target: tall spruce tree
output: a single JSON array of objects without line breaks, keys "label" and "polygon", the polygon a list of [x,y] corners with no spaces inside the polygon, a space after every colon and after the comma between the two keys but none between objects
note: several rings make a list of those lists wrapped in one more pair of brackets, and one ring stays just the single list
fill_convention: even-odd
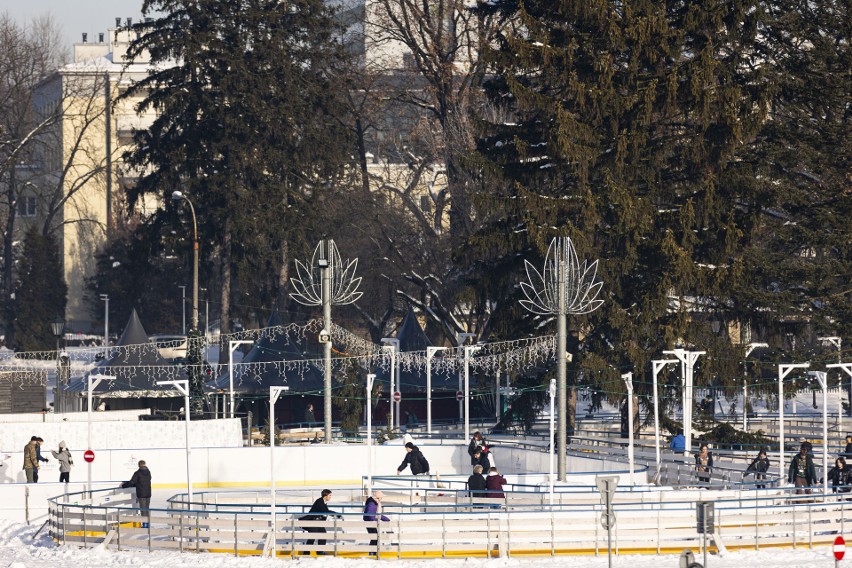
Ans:
[{"label": "tall spruce tree", "polygon": [[228,333],[238,259],[252,256],[260,269],[243,281],[257,287],[242,292],[251,294],[269,282],[268,275],[273,274],[271,287],[278,298],[286,297],[290,237],[303,231],[312,212],[308,202],[341,167],[348,145],[343,129],[333,117],[338,92],[332,77],[343,52],[334,40],[331,14],[321,0],[284,1],[270,0],[145,0],[142,13],[155,15],[155,19],[134,25],[139,37],[131,43],[128,53],[133,60],[151,59],[152,73],[129,88],[125,97],[143,96],[139,109],[156,111],[157,117],[149,129],[135,133],[135,145],[125,158],[140,171],[139,183],[131,190],[131,207],[138,196],[148,192],[162,195],[168,203],[171,192],[181,190],[194,203],[201,241],[210,244],[201,254],[219,263],[221,330]]},{"label": "tall spruce tree", "polygon": [[54,350],[56,339],[53,334],[50,323],[57,317],[63,317],[66,305],[67,287],[63,279],[63,272],[57,244],[53,237],[42,234],[35,225],[25,234],[23,251],[16,280],[12,326],[13,348],[18,351]]},{"label": "tall spruce tree", "polygon": [[[475,240],[485,268],[479,281],[490,281],[506,315],[503,326],[524,329],[516,302],[517,263],[522,256],[537,264],[554,235],[572,236],[581,257],[601,260],[599,275],[604,284],[605,305],[591,316],[572,319],[574,363],[568,377],[581,377],[615,399],[625,393],[618,372],[635,370],[638,392],[646,388],[638,374],[648,369],[650,359],[678,343],[706,348],[705,320],[716,319],[725,331],[731,292],[740,283],[743,248],[742,186],[721,183],[743,143],[750,142],[763,123],[771,92],[754,44],[764,13],[759,2],[747,0],[729,2],[530,0],[482,4],[480,9],[499,14],[504,24],[495,48],[484,53],[496,76],[487,84],[495,111],[481,119],[485,131],[480,143],[483,169],[490,177],[478,197],[478,212],[488,226]],[[728,341],[716,340],[714,359],[705,361],[705,372],[738,357]],[[526,317],[528,331],[542,322]]]}]

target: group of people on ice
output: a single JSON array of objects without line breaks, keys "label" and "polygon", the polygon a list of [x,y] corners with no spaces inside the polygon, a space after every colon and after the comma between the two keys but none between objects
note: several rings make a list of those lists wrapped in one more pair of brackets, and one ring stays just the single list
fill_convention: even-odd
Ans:
[{"label": "group of people on ice", "polygon": [[[23,469],[25,473],[27,483],[38,483],[39,479],[39,470],[42,462],[46,463],[50,461],[41,455],[41,447],[44,441],[41,437],[33,436],[24,449],[24,454]],[[73,459],[64,441],[61,441],[58,446],[58,451],[51,449],[51,454],[58,462],[60,471],[59,482],[69,483],[70,479],[70,472],[73,465]]]}]

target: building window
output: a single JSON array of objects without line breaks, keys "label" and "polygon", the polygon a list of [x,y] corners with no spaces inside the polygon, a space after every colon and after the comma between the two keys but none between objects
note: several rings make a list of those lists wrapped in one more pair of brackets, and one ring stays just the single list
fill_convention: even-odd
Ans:
[{"label": "building window", "polygon": [[17,215],[20,217],[34,217],[37,213],[37,201],[35,196],[23,196],[18,199],[17,204]]}]

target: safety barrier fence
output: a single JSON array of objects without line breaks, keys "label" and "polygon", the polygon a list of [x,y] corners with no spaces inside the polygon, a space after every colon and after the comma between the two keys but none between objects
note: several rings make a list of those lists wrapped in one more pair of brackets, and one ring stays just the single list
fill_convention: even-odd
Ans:
[{"label": "safety barrier fence", "polygon": [[[188,508],[151,509],[146,512],[134,507],[130,494],[113,489],[84,494],[66,494],[50,500],[50,534],[59,542],[87,547],[107,547],[117,549],[178,550],[185,552],[219,552],[234,555],[273,555],[330,554],[338,556],[363,556],[371,554],[387,558],[524,555],[598,554],[607,550],[607,532],[601,525],[602,505],[590,501],[595,495],[589,487],[585,497],[543,507],[539,496],[517,491],[501,501],[453,494],[443,504],[435,493],[428,503],[401,503],[407,492],[387,489],[383,512],[391,518],[390,522],[364,521],[358,501],[333,507],[339,514],[324,520],[304,520],[305,504],[282,504],[276,507],[274,532],[270,508],[259,503],[204,505]],[[847,495],[797,495],[783,491],[750,491],[716,500],[711,549],[757,549],[770,546],[809,547],[831,543],[850,520],[850,503],[841,499]],[[632,491],[617,498],[614,505],[613,550],[617,553],[667,553],[700,546],[700,536],[696,530],[696,502],[670,501],[661,495],[630,501]]]}]

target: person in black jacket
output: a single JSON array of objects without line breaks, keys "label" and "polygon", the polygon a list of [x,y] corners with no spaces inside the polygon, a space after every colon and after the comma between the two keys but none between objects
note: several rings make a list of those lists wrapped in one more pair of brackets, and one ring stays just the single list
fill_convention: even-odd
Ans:
[{"label": "person in black jacket", "polygon": [[761,449],[756,457],[748,467],[743,476],[744,477],[750,474],[754,474],[756,483],[755,487],[758,489],[764,489],[767,485],[761,482],[765,480],[767,472],[769,468],[769,462],[765,449]]},{"label": "person in black jacket", "polygon": [[815,468],[812,457],[809,453],[813,446],[808,442],[803,442],[800,448],[800,452],[791,460],[790,466],[788,472],[788,482],[794,484],[796,488],[796,494],[811,494],[810,487],[816,484],[816,475]]},{"label": "person in black jacket", "polygon": [[[151,486],[151,481],[152,477],[149,469],[148,469],[144,460],[138,461],[138,469],[132,476],[130,480],[122,483],[120,487],[125,488],[134,487],[136,491],[136,495],[139,507],[143,515],[150,518],[150,502],[152,493]],[[148,523],[143,523],[143,528],[148,528]]]},{"label": "person in black jacket", "polygon": [[847,434],[845,438],[845,447],[842,456],[846,459],[852,458],[852,434]]},{"label": "person in black jacket", "polygon": [[[319,521],[325,521],[328,515],[336,515],[337,513],[329,509],[327,503],[331,500],[332,491],[328,489],[324,489],[321,493],[321,497],[314,502],[307,515],[303,516],[298,520]],[[311,533],[327,533],[326,527],[303,527],[304,530]],[[319,539],[316,544],[322,545],[326,544],[326,539]],[[306,545],[313,545],[315,541],[314,539],[306,541]],[[321,551],[317,553],[321,555],[325,553]],[[303,554],[310,554],[304,550]]]},{"label": "person in black jacket", "polygon": [[467,481],[467,487],[470,492],[470,496],[473,498],[480,498],[485,496],[486,480],[482,473],[484,470],[480,464],[473,467],[473,473],[469,477]]},{"label": "person in black jacket", "polygon": [[[486,441],[478,430],[473,435],[468,447],[468,453],[471,457],[471,465],[477,465],[479,462],[474,459],[474,454],[478,450],[487,457],[489,450]],[[485,471],[488,471],[488,466],[485,466]]]},{"label": "person in black jacket", "polygon": [[398,475],[409,465],[413,475],[417,475],[425,473],[428,474],[430,467],[428,462],[421,452],[418,447],[411,442],[407,442],[405,446],[407,454],[397,470]]},{"label": "person in black jacket", "polygon": [[835,466],[828,473],[828,478],[832,486],[832,492],[842,492],[840,493],[850,492],[850,481],[852,481],[852,472],[846,463],[845,458],[841,456],[836,459]]},{"label": "person in black jacket", "polygon": [[474,466],[478,465],[482,467],[483,471],[487,471],[490,469],[491,465],[488,455],[482,452],[478,451],[472,456],[472,461]]}]

